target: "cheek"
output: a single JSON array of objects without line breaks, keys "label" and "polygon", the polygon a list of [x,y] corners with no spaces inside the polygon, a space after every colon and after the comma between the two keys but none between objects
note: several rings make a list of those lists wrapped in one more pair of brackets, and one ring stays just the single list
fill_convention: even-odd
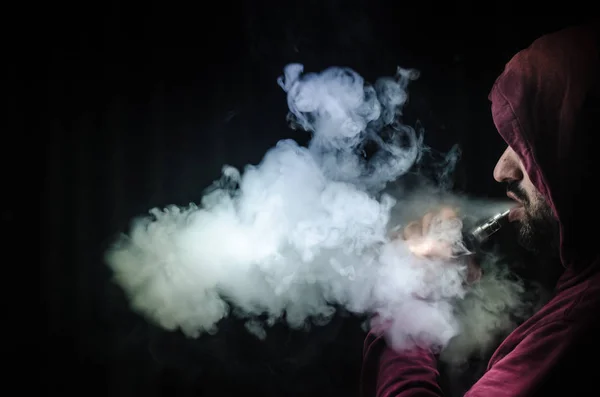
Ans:
[{"label": "cheek", "polygon": [[528,178],[525,178],[520,184],[522,189],[526,196],[527,200],[527,201],[530,205],[534,205],[538,202],[539,194],[536,188],[535,187]]},{"label": "cheek", "polygon": [[527,199],[524,206],[525,206],[526,212],[530,213],[531,214],[536,212],[536,208],[540,205],[538,199],[535,194],[531,194],[530,192],[527,192]]},{"label": "cheek", "polygon": [[526,217],[530,219],[541,219],[544,217],[545,203],[543,199],[538,195],[533,195],[533,197],[530,197],[530,201],[526,207]]}]

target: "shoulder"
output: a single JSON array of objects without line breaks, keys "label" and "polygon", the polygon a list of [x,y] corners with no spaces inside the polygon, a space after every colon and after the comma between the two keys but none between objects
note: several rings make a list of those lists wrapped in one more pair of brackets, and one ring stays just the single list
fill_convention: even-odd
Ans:
[{"label": "shoulder", "polygon": [[600,312],[600,271],[590,276],[584,281],[558,293],[552,301],[557,305],[564,307],[563,316],[563,320],[568,323],[587,323],[593,321],[598,322],[600,319],[598,315]]},{"label": "shoulder", "polygon": [[591,331],[595,332],[600,329],[600,282],[600,272],[577,284],[571,286],[558,292],[531,320],[534,320],[530,331],[532,331],[561,328],[565,331],[580,335]]},{"label": "shoulder", "polygon": [[538,338],[542,335],[548,340],[558,337],[564,339],[570,339],[570,337],[577,337],[587,333],[594,332],[600,328],[600,277],[590,277],[584,281],[561,290],[530,318],[514,330],[507,339],[509,345],[515,346],[527,339]]}]

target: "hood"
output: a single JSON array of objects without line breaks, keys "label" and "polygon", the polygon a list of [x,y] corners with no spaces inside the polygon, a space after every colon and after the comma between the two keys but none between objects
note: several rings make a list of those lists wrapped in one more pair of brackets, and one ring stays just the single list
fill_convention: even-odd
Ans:
[{"label": "hood", "polygon": [[600,249],[600,195],[596,192],[600,178],[600,143],[599,50],[597,29],[591,26],[569,28],[543,36],[512,58],[494,84],[489,97],[495,126],[505,141],[519,155],[531,180],[538,190],[549,202],[560,224],[560,255],[563,265],[568,269],[579,269],[598,261]]}]

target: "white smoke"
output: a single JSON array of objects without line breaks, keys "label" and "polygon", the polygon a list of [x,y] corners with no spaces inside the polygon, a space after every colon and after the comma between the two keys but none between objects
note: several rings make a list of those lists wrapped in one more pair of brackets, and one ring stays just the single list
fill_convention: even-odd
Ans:
[{"label": "white smoke", "polygon": [[[118,283],[127,294],[134,309],[168,330],[180,329],[190,337],[217,332],[217,323],[233,310],[236,315],[248,318],[247,329],[260,337],[265,337],[268,325],[283,318],[293,328],[304,328],[311,323],[324,324],[331,318],[337,305],[355,313],[377,315],[375,324],[384,325],[393,346],[400,348],[415,340],[442,347],[459,331],[451,301],[464,295],[465,266],[460,263],[442,263],[414,257],[401,240],[390,241],[391,217],[395,211],[412,220],[422,215],[413,204],[399,202],[383,190],[388,183],[402,177],[417,161],[423,148],[422,137],[411,127],[401,124],[402,108],[408,99],[407,84],[418,77],[417,71],[398,69],[396,76],[378,80],[374,85],[367,84],[355,71],[343,68],[330,68],[318,74],[303,74],[302,64],[287,65],[279,83],[287,94],[291,123],[313,133],[311,143],[305,148],[290,140],[284,140],[268,151],[260,164],[246,167],[242,172],[227,166],[223,168],[223,177],[212,186],[198,205],[151,210],[150,215],[136,220],[128,235],[124,235],[107,253],[107,260]],[[442,224],[431,232],[452,242],[460,242],[461,223]],[[378,148],[371,156],[364,155],[368,144]],[[268,316],[267,322],[257,321],[259,314]]]}]

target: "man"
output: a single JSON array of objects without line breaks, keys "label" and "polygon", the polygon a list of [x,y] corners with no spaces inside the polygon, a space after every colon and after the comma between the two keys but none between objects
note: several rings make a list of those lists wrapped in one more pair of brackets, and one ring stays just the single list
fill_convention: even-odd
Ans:
[{"label": "man", "polygon": [[[495,83],[490,94],[492,116],[496,127],[508,147],[494,168],[494,179],[507,184],[507,194],[519,205],[510,213],[510,221],[518,223],[520,243],[541,255],[554,256],[563,269],[550,301],[535,314],[512,332],[499,346],[490,360],[486,372],[467,392],[465,396],[539,396],[562,395],[576,396],[600,394],[596,361],[600,356],[600,217],[594,190],[600,174],[600,156],[595,156],[600,128],[600,64],[598,32],[594,27],[570,28],[541,37],[511,59]],[[437,357],[427,349],[419,348],[404,352],[396,352],[389,348],[383,337],[371,332],[365,342],[361,392],[362,396],[442,396],[443,392],[438,384]],[[413,226],[403,234],[407,243],[419,236],[423,228]]]}]

